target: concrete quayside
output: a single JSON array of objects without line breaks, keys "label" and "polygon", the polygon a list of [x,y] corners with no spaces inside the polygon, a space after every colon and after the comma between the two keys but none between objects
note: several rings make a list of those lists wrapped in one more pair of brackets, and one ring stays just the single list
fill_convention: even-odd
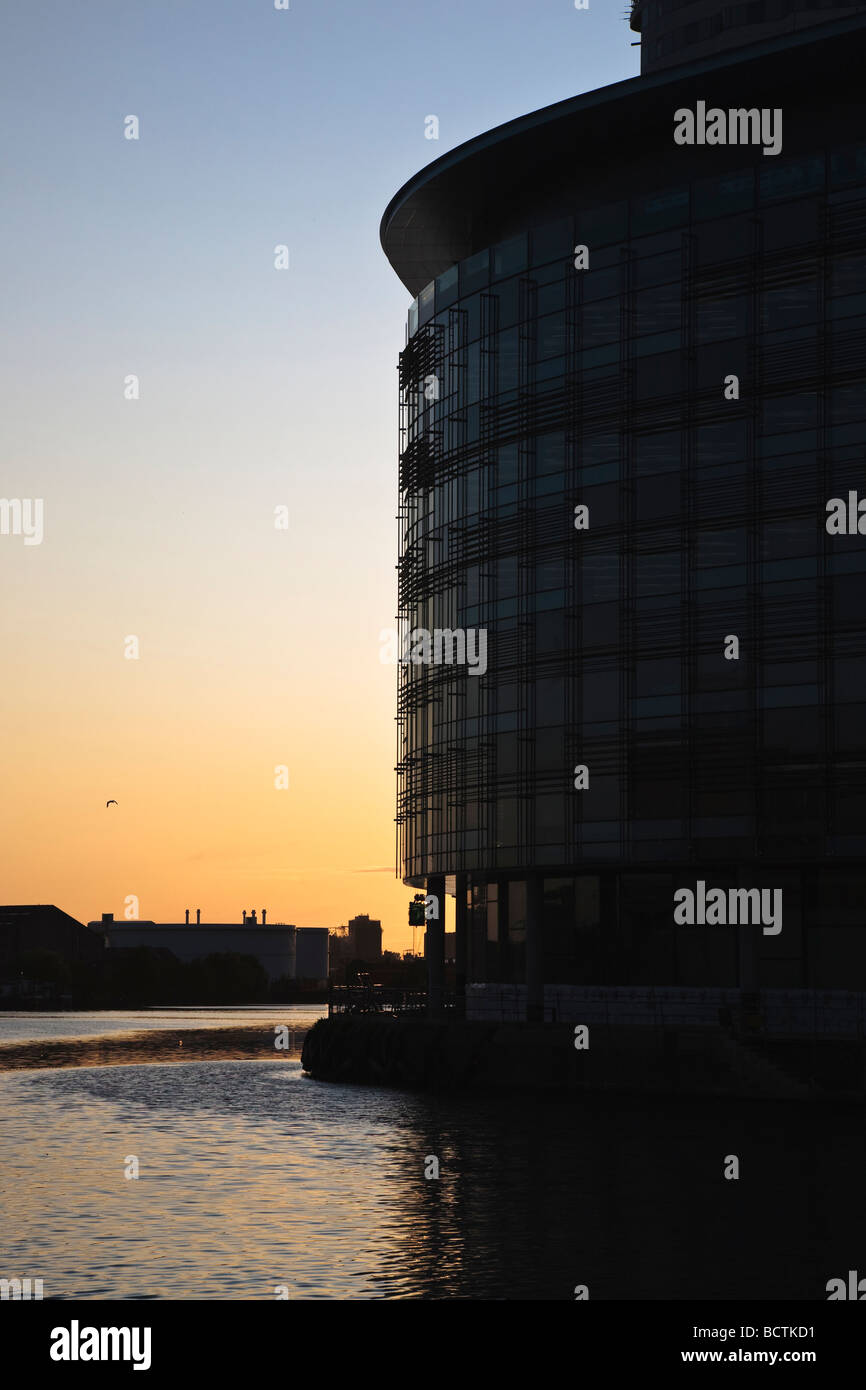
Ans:
[{"label": "concrete quayside", "polygon": [[769,1038],[738,1032],[733,1025],[663,1027],[606,1022],[592,1024],[503,1022],[397,1017],[387,1012],[337,1014],[317,1022],[306,1037],[302,1054],[303,1069],[316,1080],[430,1090],[479,1089],[487,1091],[528,1090],[540,1092],[618,1091],[678,1095],[817,1101],[842,1098],[860,1103],[866,1098],[866,1051],[862,1038]]}]

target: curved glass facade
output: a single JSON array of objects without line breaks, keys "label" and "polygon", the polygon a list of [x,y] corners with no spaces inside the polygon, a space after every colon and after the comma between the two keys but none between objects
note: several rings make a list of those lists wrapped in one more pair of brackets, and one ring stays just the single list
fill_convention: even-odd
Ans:
[{"label": "curved glass facade", "polygon": [[579,206],[527,229],[448,268],[413,302],[400,369],[400,616],[406,632],[486,633],[486,663],[426,658],[399,667],[398,851],[406,881],[419,886],[435,875],[460,875],[470,914],[468,979],[522,979],[527,884],[541,893],[546,980],[742,983],[735,932],[710,928],[676,944],[672,891],[701,874],[714,884],[771,884],[786,891],[786,932],[760,942],[763,978],[778,984],[862,985],[863,856],[866,844],[866,545],[861,535],[828,535],[826,503],[866,487],[866,145],[839,143],[772,160],[745,149],[739,167],[673,184],[670,158],[658,158],[658,188],[615,200],[582,193]]}]

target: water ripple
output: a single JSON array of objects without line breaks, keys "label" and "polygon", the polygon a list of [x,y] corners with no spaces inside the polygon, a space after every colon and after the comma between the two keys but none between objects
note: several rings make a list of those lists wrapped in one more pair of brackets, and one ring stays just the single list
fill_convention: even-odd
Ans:
[{"label": "water ripple", "polygon": [[[319,1083],[303,1076],[297,1056],[141,1065],[134,1048],[128,1064],[0,1073],[4,1119],[0,1165],[5,1277],[43,1278],[46,1297],[268,1299],[284,1284],[292,1298],[570,1299],[577,1283],[589,1284],[592,1298],[823,1298],[826,1279],[855,1266],[866,1231],[857,1194],[866,1156],[859,1118],[843,1111],[806,1124],[797,1107],[627,1101],[610,1097],[526,1100],[464,1096],[432,1096]],[[744,1174],[739,1184],[723,1182],[723,1157],[739,1152]],[[441,1178],[425,1181],[425,1160],[438,1157]],[[138,1179],[124,1177],[130,1154],[141,1165]]]}]

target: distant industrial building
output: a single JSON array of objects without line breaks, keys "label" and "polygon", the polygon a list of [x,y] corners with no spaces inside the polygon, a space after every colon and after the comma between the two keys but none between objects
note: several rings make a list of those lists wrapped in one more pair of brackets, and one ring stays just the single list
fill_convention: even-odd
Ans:
[{"label": "distant industrial building", "polygon": [[330,934],[328,928],[311,927],[298,929],[296,935],[296,976],[298,980],[313,981],[319,984],[327,983],[329,972],[329,940]]},{"label": "distant industrial building", "polygon": [[281,978],[326,980],[328,972],[328,933],[326,928],[302,928],[282,923],[267,923],[267,909],[262,909],[260,921],[255,910],[243,913],[241,923],[201,923],[199,909],[193,924],[187,909],[184,923],[158,923],[151,920],[115,920],[113,913],[103,913],[101,920],[89,923],[89,929],[103,933],[110,949],[144,947],[169,950],[180,961],[189,962],[211,955],[228,953],[253,956],[260,964],[271,981]]},{"label": "distant industrial building", "polygon": [[193,923],[187,910],[184,922],[158,923],[151,920],[116,920],[111,912],[85,925],[53,905],[0,905],[0,998],[9,998],[28,986],[27,994],[45,993],[31,972],[38,964],[27,959],[36,955],[56,956],[68,965],[105,962],[113,951],[143,947],[167,952],[184,964],[215,955],[234,954],[254,957],[271,982],[283,978],[321,987],[327,982],[329,966],[329,933],[327,928],[300,928],[285,923],[268,923],[266,910],[243,913],[241,923],[202,923],[199,909]]}]

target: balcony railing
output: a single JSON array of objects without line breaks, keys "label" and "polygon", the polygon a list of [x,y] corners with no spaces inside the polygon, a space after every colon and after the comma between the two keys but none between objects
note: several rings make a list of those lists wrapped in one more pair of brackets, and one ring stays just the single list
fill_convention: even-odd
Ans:
[{"label": "balcony railing", "polygon": [[[328,1013],[330,1018],[339,1014],[390,1015],[397,1017],[426,1017],[428,997],[424,990],[366,985],[362,986],[331,986],[328,995]],[[442,996],[443,1013],[447,1018],[462,1015],[462,1002],[455,993],[445,991]]]}]

